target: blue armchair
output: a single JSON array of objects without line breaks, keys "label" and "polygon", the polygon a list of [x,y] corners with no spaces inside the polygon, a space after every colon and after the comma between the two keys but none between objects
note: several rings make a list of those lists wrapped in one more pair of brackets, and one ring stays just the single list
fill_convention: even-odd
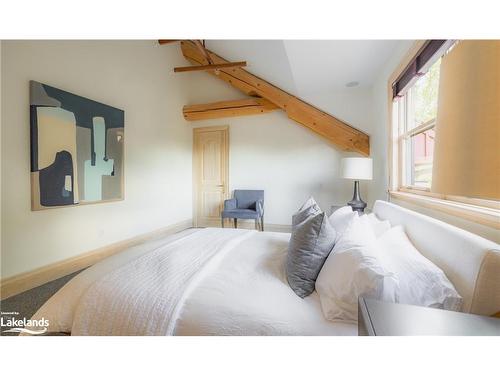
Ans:
[{"label": "blue armchair", "polygon": [[255,220],[255,224],[256,230],[260,226],[260,230],[264,231],[264,190],[234,190],[234,198],[225,200],[224,205],[224,209],[221,214],[221,224],[224,229],[224,219],[229,218],[234,219],[234,227],[237,228],[237,219],[251,219]]}]

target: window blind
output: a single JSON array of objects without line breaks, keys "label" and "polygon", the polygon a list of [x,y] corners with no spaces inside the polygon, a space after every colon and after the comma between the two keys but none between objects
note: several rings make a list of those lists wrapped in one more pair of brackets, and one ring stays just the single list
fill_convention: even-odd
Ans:
[{"label": "window blind", "polygon": [[393,98],[403,96],[408,89],[415,81],[419,77],[425,74],[434,61],[443,55],[447,48],[451,45],[452,41],[444,40],[428,40],[413,59],[392,85]]},{"label": "window blind", "polygon": [[432,183],[431,191],[443,194],[496,200],[500,200],[500,40],[468,40],[459,42],[443,57],[440,68],[439,102],[437,115]]}]

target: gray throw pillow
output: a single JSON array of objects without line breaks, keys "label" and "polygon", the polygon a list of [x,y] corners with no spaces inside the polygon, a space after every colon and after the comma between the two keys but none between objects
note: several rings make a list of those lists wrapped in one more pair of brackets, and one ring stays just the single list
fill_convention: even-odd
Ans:
[{"label": "gray throw pillow", "polygon": [[319,206],[316,202],[313,197],[310,197],[299,209],[292,217],[292,228],[299,224],[303,222],[308,218],[312,216],[316,215],[322,212]]},{"label": "gray throw pillow", "polygon": [[289,244],[286,267],[286,272],[289,285],[297,295],[303,298],[307,296],[313,292],[315,288],[315,282],[323,265],[334,245],[336,237],[335,229],[334,229],[325,213],[320,213],[307,219],[303,222],[294,227]]}]

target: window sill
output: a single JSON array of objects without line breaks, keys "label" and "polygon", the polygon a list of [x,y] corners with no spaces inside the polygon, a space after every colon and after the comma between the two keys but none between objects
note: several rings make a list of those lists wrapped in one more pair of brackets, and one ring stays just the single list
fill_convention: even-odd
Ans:
[{"label": "window sill", "polygon": [[500,229],[500,210],[472,205],[449,200],[441,199],[424,195],[400,191],[390,191],[389,193],[391,197],[401,200],[423,207],[436,210],[474,222],[491,227],[496,229]]}]

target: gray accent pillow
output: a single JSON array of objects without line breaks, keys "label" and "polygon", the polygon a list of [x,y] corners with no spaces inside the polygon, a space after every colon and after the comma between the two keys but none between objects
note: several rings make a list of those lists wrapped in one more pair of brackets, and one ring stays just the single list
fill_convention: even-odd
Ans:
[{"label": "gray accent pillow", "polygon": [[301,223],[311,216],[317,215],[322,212],[321,209],[312,196],[299,208],[299,209],[292,217],[292,228]]},{"label": "gray accent pillow", "polygon": [[286,268],[287,279],[290,286],[298,296],[304,298],[313,292],[315,288],[315,282],[322,267],[334,245],[336,237],[335,229],[334,229],[325,213],[320,213],[307,219],[293,228],[288,250]]}]

